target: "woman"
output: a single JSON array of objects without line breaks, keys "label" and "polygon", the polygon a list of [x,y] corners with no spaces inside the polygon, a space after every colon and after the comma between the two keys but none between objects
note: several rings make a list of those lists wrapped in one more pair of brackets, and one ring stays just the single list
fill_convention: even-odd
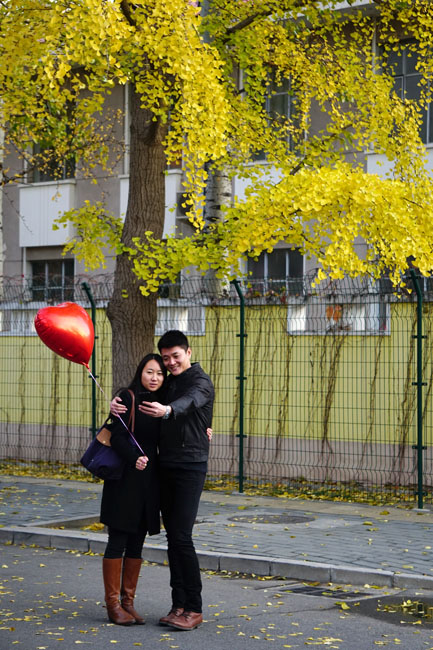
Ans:
[{"label": "woman", "polygon": [[146,534],[153,535],[160,533],[159,496],[159,485],[157,469],[157,449],[160,421],[141,412],[138,407],[142,401],[163,401],[163,384],[166,377],[166,372],[160,355],[151,353],[145,356],[139,364],[128,389],[122,390],[119,395],[127,411],[122,418],[124,423],[128,423],[132,404],[131,390],[134,395],[135,426],[133,434],[145,454],[144,456],[133,441],[121,420],[117,419],[110,425],[112,447],[127,462],[122,478],[118,480],[105,480],[103,488],[100,519],[108,528],[108,541],[103,560],[103,574],[106,606],[109,620],[118,625],[144,624],[144,620],[136,611],[133,604],[139,574],[142,562],[142,550]]}]

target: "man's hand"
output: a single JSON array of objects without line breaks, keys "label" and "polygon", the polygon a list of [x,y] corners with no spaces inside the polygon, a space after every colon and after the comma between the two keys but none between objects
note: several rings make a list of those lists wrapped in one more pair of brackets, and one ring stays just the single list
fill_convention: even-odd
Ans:
[{"label": "man's hand", "polygon": [[127,412],[127,408],[119,397],[114,397],[110,404],[110,412],[117,417],[122,415]]},{"label": "man's hand", "polygon": [[148,402],[144,401],[139,404],[139,410],[143,413],[152,417],[157,418],[162,418],[165,414],[168,406],[155,402]]},{"label": "man's hand", "polygon": [[206,433],[206,434],[208,438],[209,442],[211,441],[213,432],[212,428],[207,428]]}]

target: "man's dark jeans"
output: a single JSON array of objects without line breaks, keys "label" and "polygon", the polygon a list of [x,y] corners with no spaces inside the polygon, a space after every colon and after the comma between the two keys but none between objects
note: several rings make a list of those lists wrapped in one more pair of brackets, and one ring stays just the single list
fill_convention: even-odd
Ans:
[{"label": "man's dark jeans", "polygon": [[161,488],[161,510],[168,543],[168,556],[170,571],[170,583],[172,590],[172,606],[176,608],[183,607],[185,611],[202,612],[202,605],[201,592],[202,586],[199,565],[192,538],[192,532],[198,510],[199,502],[205,479],[205,472],[186,469],[160,468]]}]

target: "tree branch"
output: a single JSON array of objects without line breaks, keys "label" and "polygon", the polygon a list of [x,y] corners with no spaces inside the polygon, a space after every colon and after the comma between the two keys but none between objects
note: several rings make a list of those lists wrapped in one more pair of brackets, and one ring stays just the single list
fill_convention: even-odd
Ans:
[{"label": "tree branch", "polygon": [[127,0],[121,0],[120,5],[121,10],[125,18],[130,25],[134,27],[138,27],[136,22],[132,16],[130,8],[129,1]]},{"label": "tree branch", "polygon": [[17,172],[11,176],[7,175],[6,173],[2,173],[4,168],[0,165],[0,187],[4,187],[13,183],[22,182],[26,175],[30,170],[26,169],[25,171],[21,172]]},{"label": "tree branch", "polygon": [[258,12],[242,20],[236,24],[232,26],[227,28],[226,33],[226,38],[239,31],[247,27],[254,22],[257,18],[264,17],[271,15],[272,11],[273,10],[269,10],[265,12]]},{"label": "tree branch", "polygon": [[[233,34],[247,27],[251,24],[258,18],[270,16],[273,12],[272,8],[265,11],[257,12],[250,16],[245,18],[234,25],[226,29],[226,36],[224,40],[226,40]],[[293,8],[299,8],[305,5],[305,0],[299,0],[294,4]],[[311,4],[317,7],[318,3],[317,0],[312,0]],[[374,0],[379,2],[383,0],[381,0]]]}]

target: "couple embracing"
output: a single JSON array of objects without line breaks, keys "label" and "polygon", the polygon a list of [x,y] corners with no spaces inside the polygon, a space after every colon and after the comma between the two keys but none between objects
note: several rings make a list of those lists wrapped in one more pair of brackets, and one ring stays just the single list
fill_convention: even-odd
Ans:
[{"label": "couple embracing", "polygon": [[143,624],[144,620],[134,609],[134,598],[142,562],[142,550],[146,534],[152,535],[160,533],[160,511],[167,537],[172,603],[169,613],[158,620],[160,624],[183,630],[192,630],[202,622],[202,586],[199,565],[192,538],[192,532],[206,475],[214,397],[214,390],[211,380],[198,363],[191,363],[191,350],[186,336],[178,330],[170,330],[163,335],[158,343],[159,354],[148,354],[142,359],[128,388],[121,391],[111,404],[111,413],[128,419],[133,408],[135,417],[134,434],[145,455],[130,443],[128,432],[116,417],[111,425],[111,445],[128,463],[121,480],[105,480],[103,488],[100,519],[108,528],[108,541],[103,560],[103,573],[107,613],[110,621],[120,625]]}]

